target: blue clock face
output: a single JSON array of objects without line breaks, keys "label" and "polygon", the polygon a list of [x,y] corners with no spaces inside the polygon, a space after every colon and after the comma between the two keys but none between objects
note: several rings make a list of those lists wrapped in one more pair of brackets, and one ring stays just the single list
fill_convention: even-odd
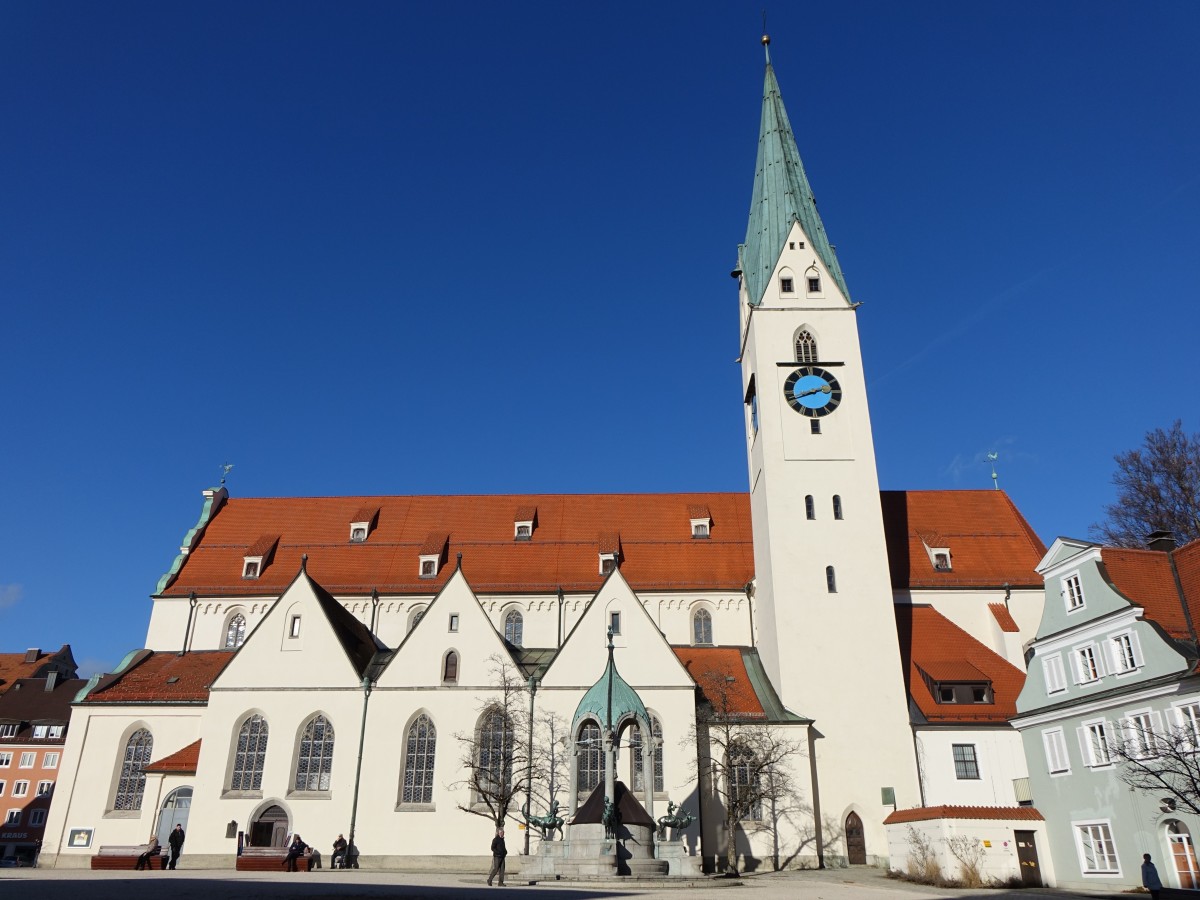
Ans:
[{"label": "blue clock face", "polygon": [[808,417],[820,417],[830,414],[839,406],[842,398],[842,390],[833,375],[825,370],[814,366],[806,366],[796,370],[789,375],[785,382],[784,388],[785,398],[790,407],[797,412]]}]

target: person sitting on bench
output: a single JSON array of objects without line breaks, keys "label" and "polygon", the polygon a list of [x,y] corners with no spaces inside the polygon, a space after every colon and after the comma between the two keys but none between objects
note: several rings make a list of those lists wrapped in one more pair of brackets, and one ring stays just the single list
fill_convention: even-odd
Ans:
[{"label": "person sitting on bench", "polygon": [[287,871],[292,872],[298,871],[297,860],[302,857],[307,849],[307,845],[302,840],[299,834],[295,834],[286,854],[283,865]]},{"label": "person sitting on bench", "polygon": [[136,870],[149,869],[153,868],[152,862],[160,856],[160,846],[157,836],[152,834],[144,852],[139,855],[134,867]]},{"label": "person sitting on bench", "polygon": [[337,839],[333,843],[333,852],[331,858],[331,869],[344,868],[348,844],[343,834],[339,834]]}]

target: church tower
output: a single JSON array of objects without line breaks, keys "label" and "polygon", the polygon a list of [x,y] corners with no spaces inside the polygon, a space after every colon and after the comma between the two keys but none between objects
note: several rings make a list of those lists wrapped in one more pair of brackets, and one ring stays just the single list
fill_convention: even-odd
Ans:
[{"label": "church tower", "polygon": [[820,807],[829,856],[847,853],[841,833],[862,823],[869,858],[888,854],[882,821],[893,805],[882,800],[890,787],[900,808],[920,805],[914,748],[898,645],[874,451],[854,304],[819,215],[778,86],[768,49],[756,170],[747,234],[733,274],[739,279],[740,343],[753,530],[758,647],[767,671],[788,709],[815,720]]}]

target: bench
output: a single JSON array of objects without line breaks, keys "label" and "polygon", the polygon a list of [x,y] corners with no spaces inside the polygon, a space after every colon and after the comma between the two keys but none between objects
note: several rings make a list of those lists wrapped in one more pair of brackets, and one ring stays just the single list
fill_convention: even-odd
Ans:
[{"label": "bench", "polygon": [[[138,859],[146,850],[146,845],[103,845],[98,848],[98,852],[90,858],[90,869],[95,870],[121,870],[134,869]],[[160,868],[165,870],[168,864],[169,854],[167,848],[160,848],[159,857]],[[150,868],[154,868],[152,860]]]},{"label": "bench", "polygon": [[[270,871],[277,872],[286,871],[283,865],[287,855],[286,849],[277,847],[245,847],[237,858],[235,867],[236,871]],[[311,849],[296,861],[298,868],[304,871],[311,871],[313,863]]]}]

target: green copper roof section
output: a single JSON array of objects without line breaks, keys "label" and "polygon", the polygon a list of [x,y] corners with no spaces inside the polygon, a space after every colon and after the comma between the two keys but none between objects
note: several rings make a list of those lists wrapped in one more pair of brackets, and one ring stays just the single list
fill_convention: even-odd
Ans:
[{"label": "green copper roof section", "polygon": [[[616,668],[610,643],[609,659],[604,674],[586,693],[576,709],[573,720],[573,726],[577,726],[581,719],[590,715],[595,717],[601,725],[606,727],[617,724],[626,716],[632,715],[649,724],[650,718],[644,705],[636,691],[621,677]],[[611,721],[608,720],[609,687],[611,683]]]},{"label": "green copper roof section", "polygon": [[185,534],[180,551],[168,571],[159,580],[154,594],[159,595],[174,582],[188,555],[198,542],[208,524],[224,504],[228,497],[227,489],[223,486],[204,491],[205,501],[198,523]]},{"label": "green copper roof section", "polygon": [[832,275],[847,300],[850,296],[834,250],[830,244],[816,206],[784,105],[774,70],[768,54],[753,194],[745,243],[739,249],[739,261],[752,306],[760,304],[793,223],[798,221],[806,234],[809,244]]}]

